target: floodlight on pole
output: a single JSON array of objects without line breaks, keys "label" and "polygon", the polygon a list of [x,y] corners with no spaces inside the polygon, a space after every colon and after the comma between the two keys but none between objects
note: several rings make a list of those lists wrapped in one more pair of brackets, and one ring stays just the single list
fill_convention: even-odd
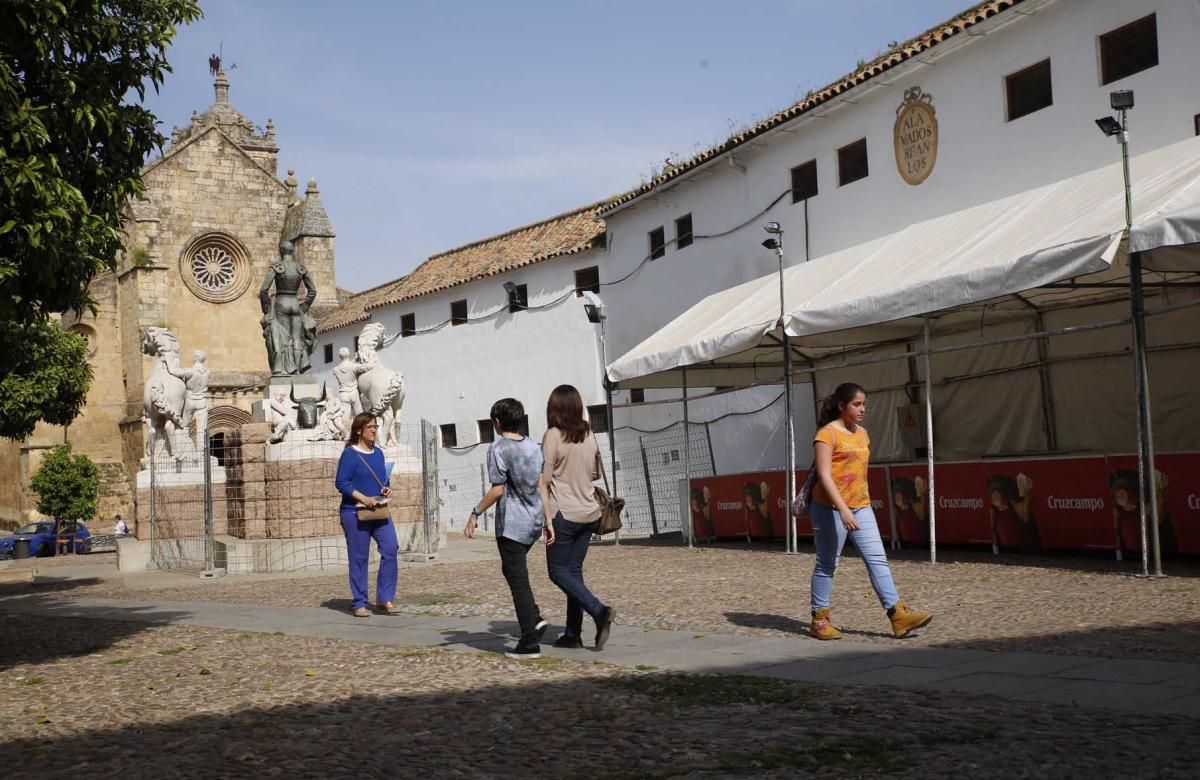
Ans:
[{"label": "floodlight on pole", "polygon": [[[612,396],[615,385],[609,378],[607,373],[606,330],[605,324],[607,319],[605,305],[599,295],[591,291],[583,291],[582,295],[585,313],[590,323],[599,325],[600,354],[602,383],[605,392],[607,416],[607,432],[610,446],[609,467],[612,471],[612,489],[616,495],[618,477],[617,470],[615,433],[615,423]],[[615,544],[620,546],[620,530],[615,532]]]}]

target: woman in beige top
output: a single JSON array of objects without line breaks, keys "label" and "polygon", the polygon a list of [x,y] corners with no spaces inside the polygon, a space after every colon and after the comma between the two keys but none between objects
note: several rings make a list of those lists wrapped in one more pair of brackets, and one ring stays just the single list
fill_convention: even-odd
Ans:
[{"label": "woman in beige top", "polygon": [[594,481],[599,478],[599,449],[589,423],[584,417],[583,401],[577,389],[569,385],[560,385],[551,393],[547,407],[547,431],[542,442],[544,466],[541,488],[547,523],[553,525],[555,543],[547,547],[547,559],[550,579],[568,596],[566,630],[554,643],[555,648],[582,648],[583,612],[591,615],[597,627],[595,646],[601,650],[608,638],[616,611],[605,605],[593,595],[584,582],[582,569],[591,537],[596,531],[601,510],[594,497]]}]

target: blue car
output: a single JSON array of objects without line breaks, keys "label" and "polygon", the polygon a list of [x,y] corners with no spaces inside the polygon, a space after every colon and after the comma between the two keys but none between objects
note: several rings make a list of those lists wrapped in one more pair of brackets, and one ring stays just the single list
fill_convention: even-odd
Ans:
[{"label": "blue car", "polygon": [[0,537],[0,559],[13,558],[15,544],[21,540],[28,540],[30,549],[29,553],[30,557],[49,557],[55,555],[58,550],[56,539],[60,534],[66,536],[69,541],[66,548],[68,552],[82,553],[88,551],[90,533],[83,523],[60,520],[43,520],[30,523],[20,528],[10,536]]}]

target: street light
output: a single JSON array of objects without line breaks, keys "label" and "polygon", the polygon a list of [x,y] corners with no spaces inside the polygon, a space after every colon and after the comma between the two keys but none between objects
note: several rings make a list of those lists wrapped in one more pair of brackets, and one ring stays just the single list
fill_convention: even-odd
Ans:
[{"label": "street light", "polygon": [[[1149,512],[1150,538],[1152,542],[1156,576],[1162,576],[1157,489],[1153,476],[1154,462],[1153,436],[1149,397],[1141,253],[1129,252],[1130,292],[1133,328],[1137,434],[1138,440],[1139,506],[1142,551],[1142,575],[1149,576],[1149,551],[1147,543],[1147,513]],[[1130,89],[1110,92],[1110,107],[1119,113],[1119,118],[1107,116],[1094,120],[1104,136],[1117,138],[1121,149],[1125,204],[1126,241],[1132,226],[1132,201],[1128,146],[1129,140],[1127,112],[1135,106],[1134,93]]]},{"label": "street light", "polygon": [[774,251],[778,259],[780,306],[778,325],[781,331],[783,354],[786,450],[785,461],[787,493],[786,498],[787,521],[785,526],[786,552],[790,554],[798,552],[797,537],[794,517],[791,511],[795,496],[795,438],[792,403],[792,375],[790,341],[785,328],[786,306],[785,302],[783,229],[778,221],[770,221],[763,228],[771,236],[760,244],[765,248]]},{"label": "street light", "polygon": [[[617,495],[617,481],[615,435],[615,423],[613,412],[612,392],[614,387],[607,374],[606,337],[606,308],[601,298],[594,292],[584,291],[582,295],[585,313],[589,322],[600,326],[599,335],[601,350],[601,369],[603,386],[605,390],[608,434],[610,449],[609,467],[612,471],[612,489]],[[615,545],[620,546],[620,530],[615,532]]]}]

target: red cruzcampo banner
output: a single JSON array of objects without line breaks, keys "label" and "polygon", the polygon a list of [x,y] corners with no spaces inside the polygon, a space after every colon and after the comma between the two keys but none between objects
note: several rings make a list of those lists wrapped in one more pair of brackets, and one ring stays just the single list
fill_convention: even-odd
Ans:
[{"label": "red cruzcampo banner", "polygon": [[[940,544],[989,546],[999,551],[1035,551],[1043,549],[1121,550],[1128,556],[1141,554],[1136,457],[1131,456],[1051,457],[944,463],[936,464],[937,538]],[[694,530],[698,539],[784,539],[787,514],[784,472],[773,471],[695,479],[691,483],[691,505]],[[1200,452],[1156,455],[1155,477],[1159,495],[1160,543],[1163,555],[1200,554]],[[870,467],[869,488],[882,536],[889,540],[893,513],[898,536],[903,545],[928,545],[928,484],[924,463]],[[799,536],[811,539],[811,524],[807,517],[799,521]],[[797,485],[806,472],[798,471]]]}]

